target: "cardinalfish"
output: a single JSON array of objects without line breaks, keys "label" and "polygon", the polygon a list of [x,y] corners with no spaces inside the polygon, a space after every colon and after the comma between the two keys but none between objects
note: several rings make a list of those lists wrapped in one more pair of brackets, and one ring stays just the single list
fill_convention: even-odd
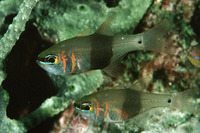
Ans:
[{"label": "cardinalfish", "polygon": [[197,67],[200,67],[200,44],[199,44],[195,46],[188,52],[188,56],[187,56],[190,62]]},{"label": "cardinalfish", "polygon": [[108,74],[117,73],[121,68],[113,64],[119,64],[119,60],[126,54],[131,51],[140,50],[147,50],[157,52],[161,52],[172,53],[166,42],[166,36],[165,36],[168,32],[170,28],[170,23],[164,20],[162,23],[147,31],[139,34],[133,35],[122,35],[114,36],[111,28],[110,27],[113,17],[111,16],[103,23],[95,33],[88,35],[88,29],[79,34],[75,37],[70,39],[65,40],[56,44],[44,51],[39,54],[37,61],[40,66],[44,69],[49,72],[57,75],[61,75],[78,74],[87,72],[93,70],[101,69],[108,73]]},{"label": "cardinalfish", "polygon": [[74,106],[77,112],[86,117],[96,122],[122,122],[135,117],[136,116],[141,114],[154,108],[163,107],[170,107],[187,111],[192,112],[196,112],[200,111],[196,107],[193,102],[196,100],[194,95],[196,90],[192,89],[186,90],[186,91],[175,94],[158,94],[141,92],[133,89],[118,89],[112,90],[114,89],[110,90],[106,90],[97,92],[83,97],[77,100],[74,104]]}]

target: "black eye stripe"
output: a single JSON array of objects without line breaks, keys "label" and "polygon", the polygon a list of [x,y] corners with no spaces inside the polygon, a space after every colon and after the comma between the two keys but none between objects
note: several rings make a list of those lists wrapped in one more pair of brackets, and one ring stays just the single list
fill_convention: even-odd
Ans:
[{"label": "black eye stripe", "polygon": [[51,55],[47,55],[49,56],[41,57],[39,57],[36,59],[42,62],[44,62],[55,63],[57,56]]}]

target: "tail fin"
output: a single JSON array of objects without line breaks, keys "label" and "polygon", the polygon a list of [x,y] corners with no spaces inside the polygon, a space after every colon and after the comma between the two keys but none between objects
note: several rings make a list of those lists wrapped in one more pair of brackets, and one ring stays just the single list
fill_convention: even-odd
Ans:
[{"label": "tail fin", "polygon": [[191,89],[187,90],[183,92],[177,94],[173,96],[172,97],[171,102],[172,100],[171,107],[176,108],[181,110],[190,112],[195,113],[199,113],[200,109],[200,106],[198,102],[197,103],[197,98],[200,98],[199,96],[199,92],[200,90],[198,89]]},{"label": "tail fin", "polygon": [[163,22],[149,30],[143,33],[143,40],[145,49],[148,50],[158,52],[162,52],[166,53],[171,54],[173,55],[175,52],[175,46],[174,48],[171,44],[170,46],[171,41],[168,40],[167,35],[171,28],[170,23],[170,21],[164,20]]}]

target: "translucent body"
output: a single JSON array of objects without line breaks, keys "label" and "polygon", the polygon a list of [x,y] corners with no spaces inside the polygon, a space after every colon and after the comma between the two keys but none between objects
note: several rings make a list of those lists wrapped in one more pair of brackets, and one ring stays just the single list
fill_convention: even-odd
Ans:
[{"label": "translucent body", "polygon": [[[38,55],[38,63],[41,67],[49,72],[53,73],[57,75],[77,74],[87,72],[87,71],[100,69],[104,70],[110,66],[114,62],[122,57],[127,53],[131,51],[140,50],[148,50],[158,52],[169,52],[167,53],[173,52],[168,48],[167,50],[166,44],[167,46],[165,34],[169,31],[169,25],[166,21],[146,32],[140,34],[132,35],[112,36],[109,27],[110,22],[106,21],[94,34],[86,36],[81,35],[61,42],[55,45],[44,51]],[[47,59],[51,56],[54,56],[54,59]]]},{"label": "translucent body", "polygon": [[[194,100],[195,90],[189,90],[175,95],[173,94],[157,94],[140,92],[132,89],[120,89],[116,90],[107,90],[94,93],[87,96],[85,96],[78,100],[74,103],[75,108],[79,113],[92,120],[98,122],[106,121],[109,122],[120,122],[125,121],[151,109],[159,107],[170,107],[188,111],[192,112],[199,111],[199,108],[197,109],[194,104]],[[87,108],[81,108],[81,105],[85,103],[91,105],[91,109],[87,111]]]}]

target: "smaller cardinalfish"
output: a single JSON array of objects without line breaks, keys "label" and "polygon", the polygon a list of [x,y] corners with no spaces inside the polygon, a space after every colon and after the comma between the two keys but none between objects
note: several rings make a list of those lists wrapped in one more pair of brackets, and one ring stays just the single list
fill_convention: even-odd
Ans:
[{"label": "smaller cardinalfish", "polygon": [[147,93],[138,91],[131,89],[117,89],[113,90],[106,90],[97,92],[83,97],[77,100],[74,104],[74,106],[77,112],[78,112],[89,119],[90,119],[96,122],[122,122],[132,118],[154,108],[163,107],[170,107],[187,111],[192,112],[197,112],[199,111],[194,104],[195,99],[194,94],[196,93],[195,90],[191,89],[177,94],[159,94]]},{"label": "smaller cardinalfish", "polygon": [[121,68],[119,66],[113,64],[119,64],[120,59],[126,54],[131,51],[140,50],[147,50],[156,52],[160,52],[173,53],[168,46],[166,42],[167,39],[165,35],[167,34],[170,28],[170,23],[167,21],[163,21],[162,23],[147,31],[146,32],[134,35],[123,35],[113,36],[113,33],[110,27],[111,23],[113,19],[112,15],[108,20],[104,22],[94,34],[88,35],[88,30],[82,32],[75,37],[58,43],[49,48],[38,55],[37,63],[45,70],[56,75],[61,75],[78,74],[87,72],[93,70],[101,69],[111,75],[118,72]]},{"label": "smaller cardinalfish", "polygon": [[199,67],[200,67],[200,44],[199,44],[195,46],[188,52],[188,56],[187,56],[189,60],[194,66]]}]

